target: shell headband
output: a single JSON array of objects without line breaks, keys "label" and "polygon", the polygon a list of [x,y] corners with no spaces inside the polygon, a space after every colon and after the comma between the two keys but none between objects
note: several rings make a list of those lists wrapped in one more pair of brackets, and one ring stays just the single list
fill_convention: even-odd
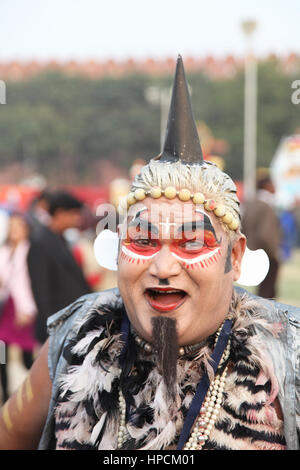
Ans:
[{"label": "shell headband", "polygon": [[190,189],[185,188],[177,190],[175,186],[168,186],[164,189],[162,189],[158,186],[154,186],[149,190],[138,188],[128,194],[120,203],[119,209],[122,214],[132,205],[143,200],[148,196],[152,197],[153,199],[157,199],[164,195],[168,199],[173,199],[177,197],[184,202],[192,200],[194,204],[203,204],[205,210],[213,212],[229,229],[234,231],[238,229],[240,225],[239,219],[232,214],[232,212],[227,209],[225,204],[217,203],[215,199],[210,198],[206,198],[202,192],[197,192],[193,193]]}]

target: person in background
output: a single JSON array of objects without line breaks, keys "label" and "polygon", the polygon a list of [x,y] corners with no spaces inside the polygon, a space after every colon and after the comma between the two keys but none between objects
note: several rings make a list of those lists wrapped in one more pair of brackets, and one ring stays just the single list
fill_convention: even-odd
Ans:
[{"label": "person in background", "polygon": [[51,217],[49,213],[50,202],[51,196],[51,192],[48,190],[44,190],[36,197],[32,201],[27,215],[30,221],[31,226],[33,230],[38,229],[42,225],[46,225],[46,226],[50,224]]},{"label": "person in background", "polygon": [[[0,249],[0,284],[2,303],[2,311],[0,315],[0,339],[7,345],[17,345],[21,350],[23,354],[23,361],[26,368],[29,370],[33,362],[33,353],[36,343],[34,336],[34,323],[37,311],[31,288],[26,258],[29,250],[29,235],[30,229],[28,223],[23,215],[14,212],[10,217],[7,240]],[[1,364],[2,399],[5,401],[9,395],[7,375],[7,364]]]},{"label": "person in background", "polygon": [[297,245],[297,225],[295,217],[293,211],[293,207],[289,207],[281,211],[279,218],[282,229],[283,235],[281,243],[281,257],[284,263],[291,259],[294,250]]},{"label": "person in background", "polygon": [[267,253],[270,263],[269,271],[266,277],[259,286],[258,291],[258,295],[262,297],[272,299],[277,297],[277,283],[281,261],[281,251],[282,233],[280,220],[275,209],[274,200],[275,189],[267,168],[258,172],[257,179],[257,193],[255,199],[245,204],[242,219],[243,232],[246,236],[248,241],[248,247],[252,250],[262,249]]},{"label": "person in background", "polygon": [[105,272],[106,270],[97,263],[94,252],[94,242],[96,235],[96,229],[99,218],[95,215],[92,212],[87,206],[82,212],[81,224],[74,237],[74,241],[71,244],[73,255],[83,272],[92,291],[96,292],[102,290],[102,283],[106,273]]},{"label": "person in background", "polygon": [[76,262],[63,233],[68,229],[79,227],[83,203],[67,192],[59,191],[51,195],[49,206],[50,221],[48,226],[42,225],[32,233],[30,249],[28,255],[28,267],[33,293],[38,309],[35,334],[38,341],[42,344],[47,339],[46,326],[47,318],[54,312],[64,307],[77,298],[91,292],[90,288],[81,269]]}]

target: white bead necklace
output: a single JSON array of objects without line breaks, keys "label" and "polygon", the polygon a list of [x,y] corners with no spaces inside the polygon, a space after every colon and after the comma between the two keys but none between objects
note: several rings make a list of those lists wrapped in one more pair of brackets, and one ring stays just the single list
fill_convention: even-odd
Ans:
[{"label": "white bead necklace", "polygon": [[[215,424],[218,414],[220,410],[222,401],[228,367],[227,365],[221,375],[217,374],[211,383],[200,411],[199,416],[196,421],[189,439],[186,443],[183,449],[186,450],[201,450],[209,436]],[[117,448],[121,449],[126,439],[126,403],[121,390],[119,390],[119,400],[120,420],[117,438]],[[230,352],[230,340],[229,340],[219,363],[219,367],[228,359]],[[215,344],[219,336],[218,334],[215,342]]]},{"label": "white bead necklace", "polygon": [[[193,345],[181,346],[178,350],[178,356],[181,357],[188,355],[190,356],[194,354],[195,355],[200,348],[204,345],[206,341],[202,341],[202,342]],[[157,352],[153,345],[150,343],[141,338],[134,330],[133,333],[136,344],[147,354],[151,354]],[[214,344],[215,346],[219,336],[224,324],[224,320],[218,329],[215,334],[215,339]]]},{"label": "white bead necklace", "polygon": [[183,449],[186,450],[201,450],[209,436],[215,424],[221,406],[225,384],[228,366],[227,365],[221,375],[217,375],[211,384],[208,391],[204,402],[201,408],[199,416],[196,421],[189,439],[186,443]]},{"label": "white bead necklace", "polygon": [[[228,367],[228,364],[220,376],[220,374],[216,374],[214,379],[210,385],[198,417],[193,428],[189,439],[186,443],[183,449],[186,450],[201,450],[209,436],[215,424],[219,411],[220,411],[226,379]],[[220,360],[218,368],[228,359],[230,353],[231,341],[229,340]],[[220,333],[220,328],[216,335],[215,346]]]},{"label": "white bead necklace", "polygon": [[119,390],[119,400],[120,420],[118,433],[117,440],[117,448],[120,449],[125,441],[126,427],[126,403],[123,395],[121,390]]}]

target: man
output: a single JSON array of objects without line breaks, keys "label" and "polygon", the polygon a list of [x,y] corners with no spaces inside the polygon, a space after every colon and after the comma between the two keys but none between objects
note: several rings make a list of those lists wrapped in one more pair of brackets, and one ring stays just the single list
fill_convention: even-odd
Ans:
[{"label": "man", "polygon": [[243,232],[246,235],[248,247],[252,250],[263,249],[267,254],[269,258],[270,266],[267,276],[260,284],[258,288],[257,294],[262,297],[271,299],[275,299],[277,295],[277,283],[281,260],[281,255],[280,250],[281,246],[282,236],[280,221],[275,209],[274,202],[274,197],[275,189],[268,171],[261,170],[257,176],[257,194],[255,199],[245,204],[242,220]]},{"label": "man", "polygon": [[43,190],[34,198],[28,210],[27,214],[32,230],[39,230],[41,226],[47,225],[50,223],[51,217],[49,213],[49,208],[51,196],[51,192],[47,190]]},{"label": "man", "polygon": [[36,338],[42,345],[47,337],[47,318],[54,312],[68,305],[82,295],[91,292],[89,287],[79,266],[76,262],[63,235],[68,228],[78,227],[80,220],[82,203],[67,192],[59,191],[48,196],[50,218],[47,226],[43,224],[36,225],[31,238],[31,244],[28,256],[28,265],[32,288],[38,311],[36,323]]},{"label": "man", "polygon": [[117,255],[118,273],[118,289],[83,297],[48,320],[50,336],[23,387],[4,406],[1,416],[0,439],[1,448],[82,449],[185,449],[298,449],[296,416],[295,367],[297,326],[299,322],[299,310],[251,297],[234,289],[233,282],[239,279],[246,240],[240,230],[239,207],[235,186],[231,179],[214,165],[204,162],[189,99],[182,61],[179,56],[176,72],[166,138],[163,152],[142,169],[136,177],[126,201],[129,208],[120,227],[118,237],[100,232],[97,259],[106,259],[105,252],[110,247],[112,259]]}]

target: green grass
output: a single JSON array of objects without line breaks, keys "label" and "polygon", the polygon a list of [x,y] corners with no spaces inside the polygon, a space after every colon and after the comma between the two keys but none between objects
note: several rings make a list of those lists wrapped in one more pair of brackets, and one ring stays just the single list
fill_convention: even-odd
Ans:
[{"label": "green grass", "polygon": [[282,264],[279,275],[278,290],[278,300],[281,302],[286,303],[300,307],[300,249],[294,251],[292,258],[286,263]]}]

